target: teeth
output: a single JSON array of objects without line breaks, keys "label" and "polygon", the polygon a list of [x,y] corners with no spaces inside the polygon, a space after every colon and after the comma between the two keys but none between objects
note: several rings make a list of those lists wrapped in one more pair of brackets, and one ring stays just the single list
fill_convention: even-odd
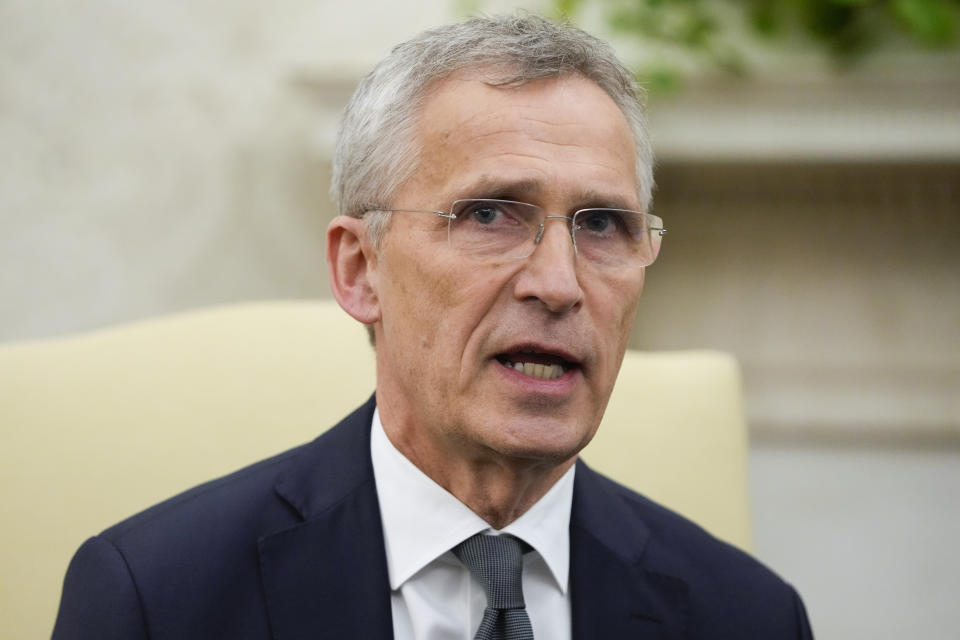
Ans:
[{"label": "teeth", "polygon": [[511,365],[515,370],[528,376],[540,379],[556,379],[563,375],[563,366],[556,364],[545,364],[526,362],[516,362]]}]

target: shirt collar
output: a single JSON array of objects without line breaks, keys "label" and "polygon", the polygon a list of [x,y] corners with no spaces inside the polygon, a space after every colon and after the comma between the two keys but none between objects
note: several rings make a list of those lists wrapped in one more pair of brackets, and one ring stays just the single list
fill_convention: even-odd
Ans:
[{"label": "shirt collar", "polygon": [[385,434],[377,409],[372,420],[371,455],[383,526],[389,578],[391,589],[396,590],[419,571],[462,541],[477,533],[508,533],[523,540],[541,555],[562,593],[566,594],[569,574],[569,524],[573,493],[574,465],[561,477],[547,493],[519,518],[500,531],[495,531],[481,518],[425,474],[396,449]]}]

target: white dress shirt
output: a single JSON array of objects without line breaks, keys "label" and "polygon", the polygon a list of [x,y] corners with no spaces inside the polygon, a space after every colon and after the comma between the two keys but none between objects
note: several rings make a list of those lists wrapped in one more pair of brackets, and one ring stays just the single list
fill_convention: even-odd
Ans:
[{"label": "white dress shirt", "polygon": [[471,640],[482,619],[486,601],[482,587],[450,550],[457,544],[479,532],[497,535],[505,532],[521,539],[534,549],[523,556],[523,593],[536,640],[569,640],[571,636],[571,617],[568,587],[569,561],[569,521],[572,502],[574,466],[536,503],[518,519],[498,532],[456,498],[429,478],[396,449],[385,433],[377,410],[372,420],[371,455],[384,532],[395,640]]}]

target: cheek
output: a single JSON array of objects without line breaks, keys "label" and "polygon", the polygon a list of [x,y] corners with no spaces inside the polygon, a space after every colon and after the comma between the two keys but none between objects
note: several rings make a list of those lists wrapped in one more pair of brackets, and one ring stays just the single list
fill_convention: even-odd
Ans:
[{"label": "cheek", "polygon": [[468,332],[480,322],[503,289],[505,278],[502,271],[491,265],[472,266],[459,256],[449,256],[430,265],[418,268],[416,276],[423,285],[417,292],[407,292],[426,300],[440,315],[440,322],[447,326],[455,324],[454,328],[459,328]]},{"label": "cheek", "polygon": [[436,316],[435,306],[426,292],[429,288],[425,272],[416,261],[401,258],[404,252],[391,247],[391,251],[382,257],[380,262],[382,273],[378,294],[380,299],[383,326],[386,336],[384,348],[389,345],[390,349],[406,358],[430,348],[430,342],[437,333],[431,325]]},{"label": "cheek", "polygon": [[643,285],[643,273],[638,276],[622,279],[609,283],[608,287],[604,287],[604,315],[607,321],[602,325],[609,327],[608,339],[611,346],[622,348],[626,346],[636,318],[636,314]]},{"label": "cheek", "polygon": [[641,270],[635,277],[627,280],[622,287],[624,291],[623,300],[624,311],[623,316],[624,328],[627,333],[632,329],[643,288],[645,279],[645,270]]},{"label": "cheek", "polygon": [[628,304],[624,305],[619,328],[620,333],[623,337],[624,342],[627,341],[634,325],[639,304],[639,292],[628,299]]},{"label": "cheek", "polygon": [[447,260],[440,259],[428,262],[423,260],[405,264],[405,268],[392,273],[394,283],[392,295],[394,307],[403,317],[393,320],[402,324],[407,344],[416,344],[421,356],[429,356],[432,351],[442,349],[446,355],[456,350],[457,343],[463,341],[472,326],[473,307],[477,298],[475,278],[466,278]]}]

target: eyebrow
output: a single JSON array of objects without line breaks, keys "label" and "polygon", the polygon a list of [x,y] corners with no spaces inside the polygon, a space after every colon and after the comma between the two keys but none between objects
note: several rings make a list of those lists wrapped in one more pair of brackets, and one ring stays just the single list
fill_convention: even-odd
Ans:
[{"label": "eyebrow", "polygon": [[[544,188],[541,182],[535,179],[508,180],[489,175],[484,175],[475,181],[458,190],[459,198],[468,198],[520,200],[542,196]],[[572,201],[576,203],[573,209],[594,208],[631,209],[629,201],[621,197],[605,194],[589,188],[575,193]]]},{"label": "eyebrow", "polygon": [[541,194],[543,190],[539,181],[532,179],[507,180],[488,175],[484,175],[464,188],[460,192],[468,195],[467,197],[495,199],[517,199],[525,197],[535,197]]}]

